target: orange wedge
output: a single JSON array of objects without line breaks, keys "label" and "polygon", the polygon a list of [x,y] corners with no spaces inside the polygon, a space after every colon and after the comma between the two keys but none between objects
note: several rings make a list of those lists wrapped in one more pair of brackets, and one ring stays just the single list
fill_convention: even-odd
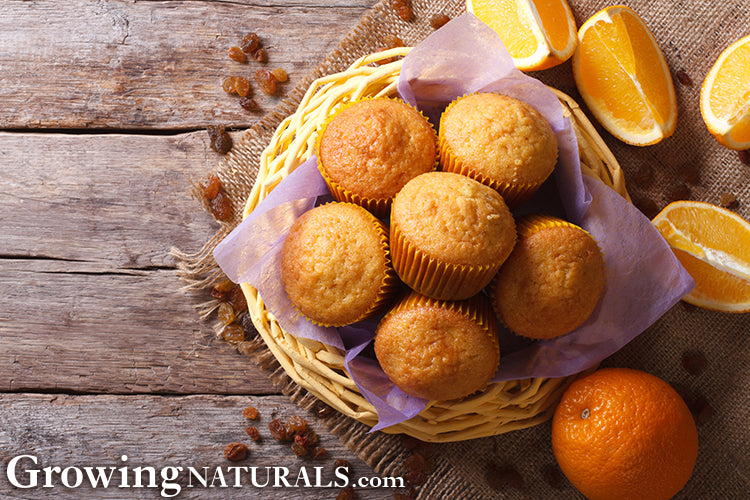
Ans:
[{"label": "orange wedge", "polygon": [[682,300],[704,308],[729,312],[750,312],[750,223],[732,212],[708,203],[689,201],[678,201],[668,205],[653,219],[653,223],[670,245],[675,254],[696,283],[694,290]]},{"label": "orange wedge", "polygon": [[565,61],[571,57],[575,49],[577,42],[575,21],[570,8],[565,0],[467,0],[467,10],[472,13],[498,33],[510,53],[517,68],[526,71],[540,70],[552,67]]},{"label": "orange wedge", "polygon": [[739,40],[723,51],[703,82],[700,99],[701,112],[708,129],[722,145],[735,150],[742,150],[750,148],[750,35]]},{"label": "orange wedge", "polygon": [[578,89],[589,108],[599,122],[614,136],[627,143],[640,146],[657,143],[674,132],[677,119],[677,108],[674,88],[670,71],[663,54],[649,29],[635,12],[624,6],[613,6],[599,11],[582,25],[578,33],[578,47],[573,56],[573,72]]}]

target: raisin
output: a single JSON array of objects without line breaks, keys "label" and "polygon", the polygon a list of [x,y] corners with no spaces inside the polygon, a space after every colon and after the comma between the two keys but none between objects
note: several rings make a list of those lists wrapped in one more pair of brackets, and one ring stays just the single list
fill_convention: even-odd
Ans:
[{"label": "raisin", "polygon": [[[399,47],[403,47],[404,43],[402,39],[395,35],[387,35],[384,39],[384,45],[378,51],[383,51]],[[379,60],[377,63],[379,65],[387,64],[395,61],[398,57],[394,56],[389,58]]]},{"label": "raisin", "polygon": [[407,486],[394,489],[393,494],[394,500],[416,500],[416,491],[413,486],[409,485]]},{"label": "raisin", "polygon": [[693,85],[693,82],[691,78],[687,72],[681,69],[675,72],[675,75],[677,79],[682,85],[691,86]]},{"label": "raisin", "polygon": [[246,407],[243,411],[243,416],[248,419],[252,420],[256,420],[259,416],[259,412],[258,412],[257,408],[250,406],[251,407]]},{"label": "raisin", "polygon": [[250,314],[246,312],[242,317],[240,324],[247,335],[251,334],[255,332],[255,328]]},{"label": "raisin", "polygon": [[430,18],[430,26],[435,30],[439,29],[450,21],[452,19],[448,15],[444,14],[436,14]]},{"label": "raisin", "polygon": [[235,46],[228,49],[228,54],[229,58],[237,62],[242,63],[247,62],[247,57],[240,47]]},{"label": "raisin", "polygon": [[286,432],[289,436],[297,434],[303,434],[307,429],[307,423],[305,419],[300,416],[296,415],[292,415],[287,419],[286,426]]},{"label": "raisin", "polygon": [[405,478],[408,483],[415,486],[419,486],[423,484],[426,480],[426,474],[422,471],[417,470],[413,470],[406,473]]},{"label": "raisin", "polygon": [[666,191],[666,197],[668,202],[672,202],[689,199],[691,194],[689,187],[685,183],[681,182],[676,182],[669,186]]},{"label": "raisin", "polygon": [[327,455],[327,451],[324,447],[320,446],[315,446],[309,451],[309,455],[312,459],[316,460],[320,460],[325,458]]},{"label": "raisin", "polygon": [[542,475],[548,485],[555,489],[562,489],[564,482],[562,473],[558,467],[552,464],[548,464],[543,467],[542,471]]},{"label": "raisin", "polygon": [[228,278],[224,278],[212,287],[219,292],[226,293],[230,291],[235,287],[235,283]]},{"label": "raisin", "polygon": [[238,461],[242,460],[246,458],[248,449],[246,445],[242,443],[231,443],[226,446],[224,450],[224,454],[227,459],[231,461]]},{"label": "raisin", "polygon": [[258,49],[260,43],[258,35],[254,32],[250,32],[245,35],[241,40],[240,47],[243,52],[247,54],[251,53]]},{"label": "raisin", "polygon": [[206,129],[210,140],[214,140],[218,137],[226,132],[226,127],[222,125],[209,125]]},{"label": "raisin", "polygon": [[254,99],[247,97],[242,97],[239,101],[240,106],[247,111],[254,111],[258,109],[259,107],[257,103]]},{"label": "raisin", "polygon": [[255,80],[257,84],[263,93],[270,95],[276,93],[277,84],[277,80],[271,72],[267,70],[258,70],[255,74]]},{"label": "raisin", "polygon": [[738,205],[738,201],[735,195],[726,192],[721,194],[720,199],[720,205],[725,208],[730,209],[735,209]]},{"label": "raisin", "polygon": [[410,4],[408,0],[391,0],[391,4],[396,13],[401,20],[408,22],[412,20],[413,15],[412,10]]},{"label": "raisin", "polygon": [[685,370],[691,375],[699,375],[706,368],[707,362],[705,355],[699,351],[688,351],[683,354],[682,360],[682,364]]},{"label": "raisin", "polygon": [[699,180],[700,175],[700,171],[698,167],[691,163],[686,163],[681,166],[680,171],[680,176],[683,181],[690,184],[697,184]]},{"label": "raisin", "polygon": [[254,442],[258,442],[260,440],[260,436],[259,432],[257,428],[253,426],[247,426],[245,430],[246,432]]},{"label": "raisin", "polygon": [[269,422],[269,430],[273,439],[280,442],[283,442],[288,440],[286,428],[281,420],[277,418]]},{"label": "raisin", "polygon": [[209,208],[214,217],[218,220],[228,220],[232,214],[231,204],[227,196],[221,191],[219,191],[216,196],[209,201]]},{"label": "raisin", "polygon": [[344,468],[346,469],[346,473],[349,474],[351,467],[350,463],[347,460],[343,459],[336,459],[334,463],[334,467],[335,469]]},{"label": "raisin", "polygon": [[234,322],[235,318],[235,312],[231,305],[227,302],[223,302],[219,305],[217,314],[220,321],[225,325],[229,325]]},{"label": "raisin", "polygon": [[288,75],[286,71],[282,68],[276,68],[271,71],[271,72],[277,81],[282,83],[287,81],[288,79]]},{"label": "raisin", "polygon": [[427,462],[424,456],[418,453],[414,453],[405,459],[404,463],[404,467],[407,472],[412,471],[425,471]]},{"label": "raisin", "polygon": [[302,435],[306,441],[308,446],[314,446],[318,445],[320,441],[319,437],[315,431],[308,426]]},{"label": "raisin", "polygon": [[211,148],[217,152],[221,154],[225,154],[233,147],[233,142],[231,137],[226,131],[221,134],[216,136],[211,137],[210,144]]},{"label": "raisin", "polygon": [[242,97],[247,97],[251,94],[251,90],[250,83],[248,79],[244,77],[237,77],[235,83],[235,88],[236,94]]},{"label": "raisin", "polygon": [[228,294],[227,299],[233,308],[235,313],[239,313],[247,308],[247,302],[243,292],[239,285],[235,285],[232,289]]},{"label": "raisin", "polygon": [[632,175],[632,179],[635,184],[639,187],[646,187],[652,182],[653,178],[653,169],[651,165],[647,163],[640,163],[635,169]]},{"label": "raisin", "polygon": [[306,456],[308,453],[308,447],[300,443],[299,443],[295,440],[296,441],[291,444],[291,448],[295,455],[298,457]]},{"label": "raisin", "polygon": [[260,62],[262,63],[267,62],[268,58],[265,49],[261,48],[260,48],[256,50],[252,54],[255,61]]},{"label": "raisin", "polygon": [[317,418],[322,419],[326,418],[333,413],[333,409],[328,405],[317,399],[310,410]]},{"label": "raisin", "polygon": [[512,465],[505,465],[501,466],[494,464],[490,464],[486,474],[486,478],[489,485],[494,489],[499,491],[504,490],[506,486],[510,486],[518,490],[523,490],[525,486],[523,478],[519,472]]},{"label": "raisin", "polygon": [[238,343],[243,341],[245,336],[244,331],[240,326],[235,324],[231,324],[226,326],[222,331],[221,335],[223,339],[231,343]]},{"label": "raisin", "polygon": [[227,93],[232,94],[236,93],[236,83],[237,77],[228,77],[223,80],[222,85],[222,89]]},{"label": "raisin", "polygon": [[355,492],[353,487],[352,486],[348,486],[346,487],[341,489],[336,497],[336,500],[354,500],[355,496]]},{"label": "raisin", "polygon": [[741,163],[750,166],[750,149],[745,149],[747,150],[738,151],[738,157]]},{"label": "raisin", "polygon": [[220,181],[218,177],[213,174],[209,179],[208,183],[203,192],[204,198],[208,201],[214,198],[218,194],[220,187]]}]

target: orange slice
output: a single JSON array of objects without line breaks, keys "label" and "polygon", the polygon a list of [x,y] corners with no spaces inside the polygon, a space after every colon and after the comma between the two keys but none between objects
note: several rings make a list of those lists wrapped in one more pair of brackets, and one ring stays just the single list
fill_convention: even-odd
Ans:
[{"label": "orange slice", "polygon": [[691,201],[678,201],[668,205],[653,219],[653,223],[665,238],[682,264],[695,281],[696,287],[691,293],[683,298],[686,302],[710,309],[729,312],[750,312],[750,223],[729,210],[707,203]]},{"label": "orange slice", "polygon": [[703,82],[700,99],[701,112],[708,129],[722,145],[735,150],[742,150],[750,148],[750,35],[739,40],[723,51]]},{"label": "orange slice", "polygon": [[599,11],[582,25],[578,33],[578,47],[573,56],[573,72],[578,89],[589,108],[599,122],[614,136],[627,143],[635,145],[647,145],[657,143],[674,132],[677,119],[677,105],[671,74],[663,54],[649,29],[635,12],[624,6],[613,6]]},{"label": "orange slice", "polygon": [[517,68],[526,71],[546,69],[559,64],[570,58],[574,52],[577,42],[575,21],[570,8],[565,0],[467,0],[467,10],[472,13],[498,33],[510,53]]}]

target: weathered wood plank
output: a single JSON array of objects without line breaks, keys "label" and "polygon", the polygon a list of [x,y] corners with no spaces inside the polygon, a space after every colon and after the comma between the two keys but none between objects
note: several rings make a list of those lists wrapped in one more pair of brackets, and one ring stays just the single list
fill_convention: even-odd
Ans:
[{"label": "weathered wood plank", "polygon": [[[237,127],[247,127],[257,120],[261,113],[249,113],[240,108],[235,97],[226,95],[221,88],[223,78],[230,75],[253,75],[259,67],[284,68],[291,77],[282,89],[290,89],[331,51],[375,0],[351,2],[345,0],[277,2],[268,0],[219,2],[203,1],[147,1],[109,0],[101,1],[3,0],[0,24],[0,128],[34,128],[197,129],[217,121]],[[228,59],[227,52],[247,31],[256,31],[267,49],[269,60],[265,65],[255,62],[240,64]],[[269,110],[279,99],[255,92],[262,110]]]},{"label": "weathered wood plank", "polygon": [[[323,484],[337,479],[334,473],[334,461],[339,458],[350,461],[353,480],[377,475],[325,429],[324,424],[283,397],[196,396],[178,397],[136,396],[79,396],[36,394],[0,394],[0,497],[5,498],[149,499],[161,498],[162,478],[159,474],[164,467],[183,467],[184,471],[175,482],[182,489],[178,498],[203,499],[264,498],[275,499],[331,499],[336,497],[339,487],[319,488],[296,487],[253,487],[250,474],[240,471],[242,488],[235,488],[235,472],[226,468],[232,466],[257,467],[259,484],[265,483],[266,467],[286,467],[289,471],[288,480],[294,484],[303,465],[314,485],[315,466],[321,467]],[[116,470],[109,488],[92,488],[86,477],[79,488],[67,489],[56,473],[50,488],[42,488],[46,473],[39,473],[39,487],[25,489],[14,487],[8,479],[8,461],[20,455],[30,455],[37,458],[37,466],[28,457],[17,462],[16,477],[18,484],[30,485],[30,475],[22,473],[27,468],[60,467],[128,467],[128,488],[121,488],[121,472]],[[287,445],[275,442],[268,431],[268,422],[276,417],[284,419],[293,414],[303,415],[318,434],[329,455],[323,460],[297,459]],[[231,442],[244,442],[251,448],[248,458],[239,462],[228,462],[223,455],[224,446]],[[135,488],[137,467],[153,467],[157,474],[154,487]],[[357,493],[360,500],[392,498],[392,489],[357,488]],[[214,487],[205,487],[193,476],[188,487],[188,466],[205,475],[208,470],[208,484],[214,483]],[[255,423],[242,417],[242,409],[251,405],[257,407],[262,417]],[[257,425],[263,440],[253,443],[244,430],[247,425]],[[221,468],[227,487],[220,487],[221,479],[215,479],[217,468]],[[75,472],[69,471],[70,484],[75,484]],[[142,484],[149,485],[147,472]]]},{"label": "weathered wood plank", "polygon": [[131,271],[119,273],[102,273],[89,263],[31,260],[0,260],[4,298],[0,303],[0,392],[39,391],[60,391],[110,393],[152,393],[267,394],[276,392],[266,373],[253,364],[249,358],[237,352],[227,343],[215,337],[209,325],[198,321],[193,299],[178,292],[181,283],[171,270]]}]

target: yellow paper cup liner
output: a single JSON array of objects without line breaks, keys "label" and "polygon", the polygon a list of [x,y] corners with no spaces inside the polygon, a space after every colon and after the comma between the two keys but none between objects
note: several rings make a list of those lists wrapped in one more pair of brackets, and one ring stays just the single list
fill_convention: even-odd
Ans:
[{"label": "yellow paper cup liner", "polygon": [[[363,207],[372,213],[377,217],[383,218],[387,216],[393,201],[393,197],[387,198],[372,198],[364,196],[347,189],[330,177],[320,157],[320,144],[325,130],[332,120],[341,112],[361,102],[376,99],[397,101],[405,104],[419,113],[429,125],[429,122],[419,110],[399,99],[387,97],[380,97],[376,98],[368,97],[349,102],[341,106],[324,121],[318,132],[315,143],[315,153],[318,160],[317,164],[318,168],[328,187],[333,197],[338,201],[353,203]],[[430,124],[434,137],[436,154],[432,170],[437,169],[438,163],[437,147],[438,139],[437,133]]]},{"label": "yellow paper cup liner", "polygon": [[[377,294],[375,299],[366,310],[365,310],[353,320],[345,324],[352,324],[369,318],[382,311],[385,307],[391,303],[393,298],[401,288],[401,283],[392,265],[389,240],[389,230],[384,224],[371,213],[365,210],[368,217],[378,232],[380,237],[380,241],[385,257],[386,267],[386,271],[380,282]],[[300,314],[313,323],[319,326],[326,327],[335,327],[346,326],[343,324],[332,324],[318,321],[311,318],[298,309],[297,309]],[[362,210],[365,208],[353,203],[348,203]]]},{"label": "yellow paper cup liner", "polygon": [[518,207],[532,196],[544,182],[548,176],[535,183],[510,183],[497,180],[479,172],[456,157],[448,144],[443,132],[443,122],[446,115],[455,104],[468,95],[464,95],[451,102],[441,115],[440,124],[440,131],[438,143],[439,159],[441,170],[467,176],[497,191],[511,209]]},{"label": "yellow paper cup liner", "polygon": [[460,265],[444,262],[426,254],[408,240],[401,229],[398,223],[391,219],[391,252],[394,269],[403,282],[415,291],[433,298],[444,300],[463,300],[479,293],[492,279],[501,265],[502,261],[489,265]]}]

